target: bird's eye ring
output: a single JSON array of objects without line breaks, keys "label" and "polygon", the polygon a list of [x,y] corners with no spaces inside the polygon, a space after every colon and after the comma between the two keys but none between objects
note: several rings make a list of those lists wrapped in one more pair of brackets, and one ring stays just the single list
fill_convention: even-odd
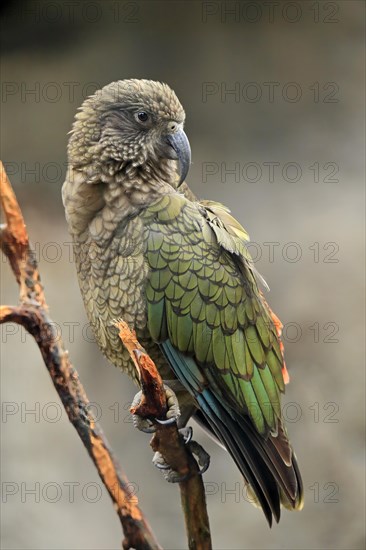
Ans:
[{"label": "bird's eye ring", "polygon": [[144,111],[141,111],[137,113],[137,119],[141,122],[145,122],[149,119],[149,115]]}]

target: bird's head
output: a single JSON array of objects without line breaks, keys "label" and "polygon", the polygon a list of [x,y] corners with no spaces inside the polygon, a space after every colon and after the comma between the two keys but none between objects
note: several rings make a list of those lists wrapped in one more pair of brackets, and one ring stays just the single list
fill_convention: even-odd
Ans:
[{"label": "bird's head", "polygon": [[106,86],[85,100],[75,118],[68,149],[69,161],[72,166],[88,174],[89,182],[93,184],[93,178],[103,172],[111,175],[121,171],[129,177],[134,177],[137,173],[146,179],[153,177],[164,178],[172,167],[172,161],[178,161],[179,176],[177,185],[183,182],[190,166],[191,154],[189,142],[183,129],[185,113],[175,93],[165,84],[153,81],[132,79],[114,82]]}]

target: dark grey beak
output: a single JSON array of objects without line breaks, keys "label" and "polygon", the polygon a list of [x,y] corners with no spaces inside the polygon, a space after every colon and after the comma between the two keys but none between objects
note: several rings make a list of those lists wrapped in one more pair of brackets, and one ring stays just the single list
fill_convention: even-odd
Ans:
[{"label": "dark grey beak", "polygon": [[188,173],[191,162],[191,150],[189,141],[184,131],[180,130],[172,134],[168,134],[166,137],[168,143],[174,150],[177,156],[179,163],[180,178],[179,182],[178,187],[182,184],[186,177]]}]

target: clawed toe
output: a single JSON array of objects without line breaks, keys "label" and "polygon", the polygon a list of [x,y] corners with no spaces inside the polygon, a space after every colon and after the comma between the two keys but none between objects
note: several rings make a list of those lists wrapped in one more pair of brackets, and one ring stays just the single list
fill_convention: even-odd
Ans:
[{"label": "clawed toe", "polygon": [[[155,419],[143,418],[137,414],[132,414],[132,420],[134,427],[145,433],[154,433],[156,430],[156,423],[167,426],[167,425],[171,425],[177,422],[180,416],[180,412],[178,400],[173,390],[164,384],[164,390],[165,388],[167,406],[166,419],[161,419],[153,418]],[[136,408],[140,403],[142,396],[142,391],[139,391],[135,396],[132,402],[131,408]]]},{"label": "clawed toe", "polygon": [[184,481],[188,478],[190,474],[181,475],[170,467],[170,465],[166,463],[163,457],[160,452],[155,452],[153,459],[153,464],[160,470],[161,470],[164,477],[167,482],[172,483],[179,483]]},{"label": "clawed toe", "polygon": [[171,423],[177,422],[180,416],[180,411],[178,399],[176,395],[172,389],[168,385],[164,384],[164,387],[166,395],[166,401],[168,409],[166,413],[166,420],[161,421],[159,422],[168,423],[171,421]]},{"label": "clawed toe", "polygon": [[178,430],[181,436],[183,437],[184,441],[185,444],[188,445],[192,439],[193,435],[193,431],[192,427],[188,426],[181,428]]},{"label": "clawed toe", "polygon": [[[145,433],[153,433],[156,431],[156,427],[150,419],[142,417],[136,414],[132,414],[132,420],[134,427],[141,431]],[[131,404],[131,408],[137,407],[141,401],[142,393],[140,390],[135,396]]]},{"label": "clawed toe", "polygon": [[[155,432],[157,425],[169,426],[175,424],[178,420],[180,416],[180,412],[178,400],[173,390],[168,386],[164,384],[166,396],[167,410],[165,419],[151,418],[144,418],[136,414],[132,414],[133,425],[139,430],[150,434]],[[206,451],[196,442],[192,440],[193,432],[192,427],[185,427],[178,430],[185,444],[189,450],[197,459],[199,470],[196,475],[201,475],[208,469],[210,462],[210,457]],[[191,473],[183,475],[174,470],[164,459],[160,452],[155,452],[153,459],[153,463],[158,469],[162,471],[164,477],[168,482],[177,483],[184,481],[190,477]],[[135,396],[132,403],[132,409],[138,408],[142,397],[142,391],[139,391]]]},{"label": "clawed toe", "polygon": [[168,426],[173,424],[176,423],[177,419],[176,417],[172,417],[165,420],[161,420],[157,418],[154,419],[155,422],[161,425]]},{"label": "clawed toe", "polygon": [[191,439],[188,443],[188,446],[193,455],[197,457],[198,464],[200,467],[200,471],[199,469],[198,475],[203,475],[207,470],[210,464],[210,455],[204,450],[202,446],[195,441]]},{"label": "clawed toe", "polygon": [[[180,436],[181,434],[187,447],[190,451],[197,459],[199,467],[198,475],[203,475],[208,469],[210,462],[210,456],[196,441],[192,440],[193,431],[191,427],[186,427],[179,430]],[[164,477],[168,482],[177,483],[187,480],[192,474],[190,473],[183,475],[183,476],[171,468],[171,467],[164,459],[160,452],[155,452],[153,459],[153,463],[158,469],[162,471]]]},{"label": "clawed toe", "polygon": [[156,429],[156,427],[149,419],[145,419],[140,417],[137,415],[132,415],[132,420],[134,427],[143,432],[146,433],[150,434],[155,433]]}]

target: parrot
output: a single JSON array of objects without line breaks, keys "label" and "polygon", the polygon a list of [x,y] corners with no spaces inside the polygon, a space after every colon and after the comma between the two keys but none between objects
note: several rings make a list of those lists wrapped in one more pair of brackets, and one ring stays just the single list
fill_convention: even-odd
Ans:
[{"label": "parrot", "polygon": [[185,181],[192,161],[190,143],[184,130],[185,112],[174,91],[165,83],[143,79],[126,79],[112,82],[85,99],[75,116],[67,148],[68,158],[66,178],[61,192],[69,231],[71,236],[78,280],[87,315],[100,349],[110,362],[127,374],[139,385],[138,372],[113,323],[116,318],[122,318],[136,333],[137,337],[157,366],[165,385],[168,403],[173,404],[170,412],[182,430],[192,417],[229,453],[243,477],[253,503],[262,510],[269,525],[280,520],[281,508],[300,510],[303,505],[303,485],[296,456],[289,441],[281,409],[281,397],[289,380],[281,337],[282,324],[269,307],[262,291],[263,281],[256,270],[248,249],[249,236],[227,207],[218,202],[198,199]]}]

